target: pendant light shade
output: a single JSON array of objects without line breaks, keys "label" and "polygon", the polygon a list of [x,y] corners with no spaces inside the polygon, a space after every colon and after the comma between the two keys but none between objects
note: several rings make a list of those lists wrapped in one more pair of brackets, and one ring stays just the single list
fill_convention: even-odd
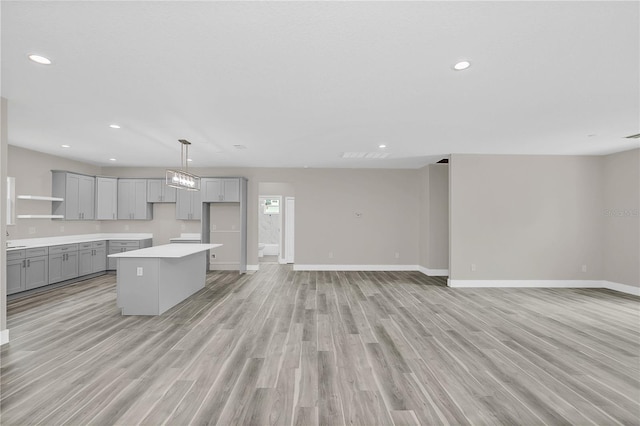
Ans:
[{"label": "pendant light shade", "polygon": [[200,191],[200,177],[197,176],[188,172],[188,150],[191,143],[186,140],[182,139],[178,141],[181,143],[181,168],[184,170],[172,170],[170,169],[166,170],[166,185],[173,187],[193,191]]}]

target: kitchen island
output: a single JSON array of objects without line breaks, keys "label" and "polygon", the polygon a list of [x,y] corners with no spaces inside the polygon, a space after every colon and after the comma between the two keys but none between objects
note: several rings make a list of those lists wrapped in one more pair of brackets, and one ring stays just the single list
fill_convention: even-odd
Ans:
[{"label": "kitchen island", "polygon": [[201,289],[205,287],[207,251],[222,246],[222,244],[167,244],[133,251],[108,255],[117,259],[117,305],[121,310],[123,315],[159,315],[187,298]]}]

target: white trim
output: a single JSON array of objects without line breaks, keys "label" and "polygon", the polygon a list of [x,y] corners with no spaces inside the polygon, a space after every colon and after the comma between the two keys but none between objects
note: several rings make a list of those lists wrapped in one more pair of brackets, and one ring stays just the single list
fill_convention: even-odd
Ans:
[{"label": "white trim", "polygon": [[317,264],[313,265],[293,264],[293,271],[418,271],[418,265],[343,265]]},{"label": "white trim", "polygon": [[258,271],[259,269],[259,265],[250,265],[248,264],[246,268],[248,272],[249,271]]},{"label": "white trim", "polygon": [[604,288],[625,293],[637,296],[640,296],[640,287],[624,284],[603,280],[602,283]]},{"label": "white trim", "polygon": [[278,263],[281,264],[287,264],[286,260],[284,258],[280,257],[278,259]]},{"label": "white trim", "polygon": [[264,255],[272,255],[270,256],[279,255],[280,253],[280,248],[279,244],[274,244],[264,243],[263,254]]},{"label": "white trim", "polygon": [[5,330],[0,331],[0,345],[3,345],[9,342],[9,329],[5,329]]},{"label": "white trim", "polygon": [[470,280],[448,279],[446,284],[450,287],[498,288],[603,288],[602,281],[598,280]]},{"label": "white trim", "polygon": [[287,263],[294,263],[295,255],[295,197],[286,196],[285,199],[285,219],[284,228],[285,232],[284,257]]},{"label": "white trim", "polygon": [[448,276],[449,274],[449,270],[447,269],[430,269],[422,266],[418,266],[418,271],[428,276]]}]

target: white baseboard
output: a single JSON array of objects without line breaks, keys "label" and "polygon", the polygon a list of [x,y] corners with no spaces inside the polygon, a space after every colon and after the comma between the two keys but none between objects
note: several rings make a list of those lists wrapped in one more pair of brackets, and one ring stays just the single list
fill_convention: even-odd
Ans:
[{"label": "white baseboard", "polygon": [[9,329],[5,329],[5,330],[0,331],[0,345],[3,345],[9,342]]},{"label": "white baseboard", "polygon": [[447,285],[450,287],[463,287],[486,288],[602,288],[602,281],[598,280],[468,280],[448,279]]},{"label": "white baseboard", "polygon": [[294,264],[293,270],[298,271],[418,271],[418,265],[338,265],[318,264],[312,265]]},{"label": "white baseboard", "polygon": [[249,265],[248,263],[247,267],[247,271],[258,271],[259,269],[259,265]]},{"label": "white baseboard", "polygon": [[447,276],[450,274],[449,273],[448,269],[432,269],[421,266],[418,266],[418,271],[426,275],[431,276]]},{"label": "white baseboard", "polygon": [[604,288],[633,295],[640,296],[640,287],[602,280],[466,280],[448,279],[448,286],[459,288]]},{"label": "white baseboard", "polygon": [[287,264],[287,262],[284,258],[280,258],[280,256],[278,259],[278,263],[281,264]]},{"label": "white baseboard", "polygon": [[637,296],[640,296],[640,287],[633,286],[625,284],[618,283],[604,280],[603,282],[603,287],[608,289],[625,293]]},{"label": "white baseboard", "polygon": [[240,264],[236,262],[222,262],[218,263],[210,263],[209,268],[210,271],[221,270],[239,270]]}]

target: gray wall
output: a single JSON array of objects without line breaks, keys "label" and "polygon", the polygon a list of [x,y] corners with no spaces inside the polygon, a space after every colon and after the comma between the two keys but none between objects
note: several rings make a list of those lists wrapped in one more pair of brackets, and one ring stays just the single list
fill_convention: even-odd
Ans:
[{"label": "gray wall", "polygon": [[445,270],[449,268],[449,168],[447,164],[431,164],[419,170],[418,177],[420,186],[419,193],[420,212],[419,223],[419,242],[420,246],[419,265],[425,268]]},{"label": "gray wall", "polygon": [[604,201],[602,213],[604,224],[604,280],[640,287],[640,219],[639,215],[640,205],[640,149],[633,150],[614,154],[603,157]]},{"label": "gray wall", "polygon": [[[452,155],[450,162],[451,231],[450,248],[450,278],[455,279],[484,280],[597,280],[603,277],[602,158],[595,156]],[[582,272],[582,265],[587,265],[587,272]],[[477,266],[475,271],[470,270],[473,263]]]},{"label": "gray wall", "polygon": [[[418,265],[418,219],[420,214],[418,170],[330,169],[218,168],[193,168],[193,172],[202,176],[243,176],[248,178],[248,264],[257,266],[258,226],[258,200],[260,182],[277,182],[295,187],[296,207],[295,260],[297,264],[331,264],[342,265],[361,264],[388,265],[393,264]],[[137,177],[158,176],[164,174],[164,169],[152,168],[103,168],[101,174],[122,177]],[[141,222],[131,221],[129,231],[138,232],[150,225]],[[103,221],[102,230],[109,233],[112,227],[120,227],[120,223],[112,224]],[[356,212],[363,213],[360,218],[356,218]]]},{"label": "gray wall", "polygon": [[[15,187],[17,195],[28,195],[51,196],[52,188],[52,169],[65,170],[92,175],[99,175],[101,171],[100,167],[88,164],[21,148],[10,145],[8,149],[8,176],[15,177]],[[9,239],[16,239],[78,234],[95,233],[100,231],[100,221],[65,221],[45,219],[17,219],[16,224],[8,227]],[[16,200],[16,215],[23,214],[51,214],[52,203],[48,201]]]},{"label": "gray wall", "polygon": [[428,259],[427,268],[432,269],[449,269],[449,168],[448,164],[432,164],[428,166],[429,174],[428,227],[429,231],[428,246]]}]

